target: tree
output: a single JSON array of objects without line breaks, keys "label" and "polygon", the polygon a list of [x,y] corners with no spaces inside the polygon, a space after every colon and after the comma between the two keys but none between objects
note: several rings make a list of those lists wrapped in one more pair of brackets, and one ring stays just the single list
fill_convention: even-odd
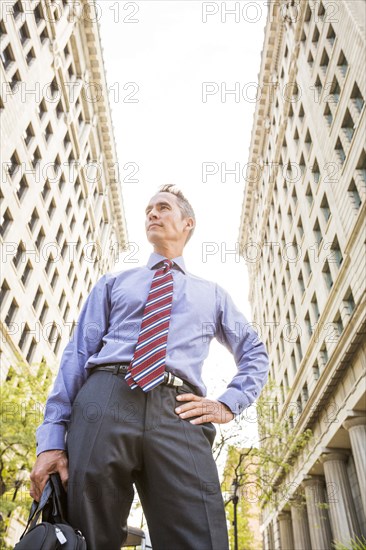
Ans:
[{"label": "tree", "polygon": [[1,406],[0,429],[1,436],[0,447],[0,494],[1,498],[0,507],[1,523],[0,538],[1,548],[5,547],[4,537],[9,523],[12,512],[16,509],[21,514],[27,517],[32,500],[29,495],[29,474],[36,459],[35,444],[35,433],[37,426],[42,423],[44,407],[51,380],[51,372],[43,362],[36,369],[38,374],[33,374],[28,365],[23,363],[18,365],[16,369],[11,368],[6,379],[1,385]]}]

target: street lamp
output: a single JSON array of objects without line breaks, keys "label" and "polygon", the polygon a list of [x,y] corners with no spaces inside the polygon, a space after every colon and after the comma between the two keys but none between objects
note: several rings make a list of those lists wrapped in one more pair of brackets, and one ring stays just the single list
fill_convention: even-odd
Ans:
[{"label": "street lamp", "polygon": [[239,499],[238,492],[239,485],[237,479],[235,478],[232,483],[231,486],[231,499],[233,503],[234,509],[234,518],[233,522],[234,530],[234,550],[238,550],[238,535],[237,514],[237,507]]}]

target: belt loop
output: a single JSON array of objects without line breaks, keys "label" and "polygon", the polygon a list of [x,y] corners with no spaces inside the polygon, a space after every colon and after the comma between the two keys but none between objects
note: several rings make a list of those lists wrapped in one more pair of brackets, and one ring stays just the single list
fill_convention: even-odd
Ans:
[{"label": "belt loop", "polygon": [[114,367],[113,375],[118,375],[120,366],[119,364],[115,364]]}]

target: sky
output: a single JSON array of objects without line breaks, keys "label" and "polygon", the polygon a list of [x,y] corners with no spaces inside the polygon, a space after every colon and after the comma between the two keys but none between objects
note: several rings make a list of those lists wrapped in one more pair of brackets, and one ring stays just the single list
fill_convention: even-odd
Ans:
[{"label": "sky", "polygon": [[[122,254],[116,270],[127,269],[146,264],[151,248],[144,235],[144,210],[149,200],[163,184],[172,183],[178,186],[188,198],[195,211],[197,224],[194,235],[183,252],[188,271],[218,283],[228,291],[247,319],[251,320],[247,266],[237,253],[240,219],[245,187],[245,166],[248,162],[249,148],[256,100],[254,83],[258,82],[267,11],[265,1],[217,2],[202,2],[198,0],[146,0],[134,2],[101,0],[97,3],[104,60],[105,64],[129,242],[129,250]],[[214,398],[223,392],[235,371],[235,364],[231,356],[220,344],[213,342],[203,373],[209,397]],[[251,423],[245,433],[255,434],[255,429]]]}]

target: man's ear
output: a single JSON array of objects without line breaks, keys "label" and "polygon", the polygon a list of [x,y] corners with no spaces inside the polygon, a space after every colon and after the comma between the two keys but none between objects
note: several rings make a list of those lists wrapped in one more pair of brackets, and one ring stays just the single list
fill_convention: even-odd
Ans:
[{"label": "man's ear", "polygon": [[193,218],[187,218],[186,221],[186,226],[190,231],[194,226],[194,222]]}]

